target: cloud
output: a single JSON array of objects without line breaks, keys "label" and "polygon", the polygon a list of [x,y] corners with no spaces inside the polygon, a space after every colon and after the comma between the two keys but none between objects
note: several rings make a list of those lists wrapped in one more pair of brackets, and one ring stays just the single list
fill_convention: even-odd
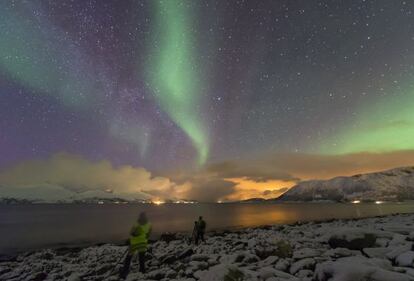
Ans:
[{"label": "cloud", "polygon": [[378,171],[403,166],[410,166],[414,164],[414,150],[377,153],[362,153],[338,155],[296,154],[269,154],[243,159],[212,163],[204,168],[197,171],[178,172],[155,176],[145,168],[126,165],[114,167],[109,161],[91,161],[80,156],[66,153],[53,154],[49,159],[24,161],[12,167],[0,171],[0,198],[2,193],[13,194],[15,188],[18,194],[29,194],[32,187],[35,196],[39,192],[51,197],[55,189],[57,197],[66,195],[66,191],[75,192],[89,192],[109,189],[118,194],[132,198],[143,197],[149,197],[167,199],[189,199],[201,201],[236,200],[242,200],[254,197],[272,198],[277,197],[300,180],[317,179],[325,179],[337,176],[348,175]]},{"label": "cloud", "polygon": [[82,192],[89,190],[111,190],[116,193],[131,194],[139,194],[144,190],[152,190],[167,189],[174,185],[168,178],[162,177],[153,177],[150,172],[143,168],[126,165],[115,167],[108,161],[102,161],[92,162],[78,155],[63,153],[58,153],[47,159],[43,160],[31,160],[25,161],[5,170],[0,173],[0,184],[11,186],[38,186],[46,184],[57,185],[71,191]]},{"label": "cloud", "polygon": [[237,162],[235,161],[227,161],[211,164],[206,168],[206,172],[210,173],[220,178],[237,178],[242,177],[250,180],[257,181],[279,180],[290,181],[295,181],[299,180],[287,172],[282,171],[275,168],[262,161],[253,160],[249,160]]},{"label": "cloud", "polygon": [[224,180],[220,180],[214,179],[214,180],[199,182],[194,182],[190,188],[187,193],[188,199],[195,200],[203,202],[216,202],[222,198],[232,194],[236,191],[235,189],[236,183],[230,181]]},{"label": "cloud", "polygon": [[[251,198],[264,198],[268,199],[277,197],[280,195],[290,187],[297,183],[294,181],[275,180],[259,181],[255,181],[250,179],[244,178],[232,178],[227,180],[236,184],[234,188],[235,191],[231,194],[221,199],[221,200],[226,201],[230,201],[245,200]],[[269,191],[271,189],[272,193],[266,192],[264,191]]]},{"label": "cloud", "polygon": [[414,150],[399,151],[376,153],[370,153],[366,152],[349,154],[332,155],[297,153],[278,153],[263,155],[258,155],[250,159],[245,159],[225,161],[211,164],[203,172],[219,178],[243,178],[258,182],[262,181],[277,180],[289,182],[310,179],[330,178],[331,177],[378,171],[403,166],[414,165]]},{"label": "cloud", "polygon": [[220,200],[242,200],[254,197],[274,198],[280,195],[301,180],[318,179],[325,179],[340,176],[348,176],[356,174],[379,171],[402,166],[414,165],[414,151],[393,151],[395,152],[371,153],[362,153],[335,155],[308,154],[302,153],[279,153],[260,155],[246,159],[231,160],[213,163],[196,172],[192,171],[188,173],[173,172],[168,175],[177,182],[187,182],[190,187],[187,193],[193,195],[206,191],[199,188],[200,182],[206,181],[217,182],[224,181],[233,183],[232,192],[227,194],[222,193],[207,186],[211,193],[211,197]]}]

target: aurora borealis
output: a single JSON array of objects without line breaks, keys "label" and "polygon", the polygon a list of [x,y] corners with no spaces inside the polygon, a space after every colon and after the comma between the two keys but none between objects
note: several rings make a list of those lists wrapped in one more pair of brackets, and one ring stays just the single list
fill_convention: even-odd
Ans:
[{"label": "aurora borealis", "polygon": [[[83,168],[88,163],[102,174],[116,174],[116,183],[131,189],[131,180],[145,178],[148,187],[140,185],[140,190],[150,189],[155,195],[173,193],[197,195],[211,188],[214,199],[256,197],[266,193],[270,196],[302,179],[334,176],[414,164],[411,159],[414,149],[414,3],[410,1],[365,0],[349,1],[289,1],[147,0],[105,0],[17,1],[7,0],[0,3],[0,183],[2,172],[21,177],[34,161],[47,161],[41,165],[50,168],[49,163],[59,163],[59,168],[68,167],[73,175],[78,160]],[[59,169],[60,180],[45,175],[45,181],[60,184],[69,180]],[[12,176],[7,176],[7,184],[13,183]],[[308,169],[313,159],[315,170]],[[18,172],[9,172],[20,164]]]},{"label": "aurora borealis", "polygon": [[192,53],[197,50],[193,42],[191,26],[193,22],[189,16],[189,12],[184,4],[172,1],[157,2],[157,15],[155,21],[158,23],[154,33],[158,35],[154,40],[159,44],[159,50],[153,50],[150,56],[154,62],[149,65],[150,73],[150,82],[154,91],[156,99],[171,118],[190,138],[198,152],[199,163],[203,164],[206,160],[208,152],[207,128],[203,126],[202,117],[198,112],[200,110],[199,97],[201,93],[198,85],[201,81],[197,74],[198,65]]},{"label": "aurora borealis", "polygon": [[[338,148],[331,148],[331,153],[348,153],[365,151],[372,152],[379,152],[401,150],[409,150],[413,148],[414,128],[414,115],[412,109],[414,105],[414,88],[408,86],[403,89],[399,89],[399,94],[392,94],[390,97],[384,98],[380,101],[360,110],[358,118],[344,128],[336,137],[338,141]],[[359,126],[355,128],[355,122]]]}]

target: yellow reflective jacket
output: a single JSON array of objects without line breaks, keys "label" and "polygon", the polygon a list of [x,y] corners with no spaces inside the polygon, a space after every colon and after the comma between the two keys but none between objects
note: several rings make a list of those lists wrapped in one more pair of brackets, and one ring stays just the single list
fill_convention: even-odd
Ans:
[{"label": "yellow reflective jacket", "polygon": [[133,252],[144,252],[147,250],[148,246],[148,237],[150,233],[151,229],[151,223],[147,223],[142,225],[138,224],[137,224],[132,228],[130,237],[129,241],[130,245],[130,251]]}]

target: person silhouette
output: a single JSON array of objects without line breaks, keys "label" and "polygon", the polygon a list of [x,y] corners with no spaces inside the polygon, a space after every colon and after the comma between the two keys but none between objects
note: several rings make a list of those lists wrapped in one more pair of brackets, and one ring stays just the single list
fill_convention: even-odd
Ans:
[{"label": "person silhouette", "polygon": [[145,212],[141,212],[135,224],[132,228],[130,232],[129,245],[128,252],[126,257],[122,268],[120,272],[120,278],[124,279],[128,276],[130,269],[130,264],[133,257],[138,253],[139,265],[139,271],[145,274],[145,255],[148,248],[148,238],[150,234],[152,229],[151,225],[148,220]]}]

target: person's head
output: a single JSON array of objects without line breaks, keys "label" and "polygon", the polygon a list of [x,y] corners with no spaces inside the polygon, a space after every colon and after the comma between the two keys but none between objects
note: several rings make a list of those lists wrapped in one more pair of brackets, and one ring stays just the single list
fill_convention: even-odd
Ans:
[{"label": "person's head", "polygon": [[141,212],[139,215],[138,220],[137,220],[139,224],[146,224],[148,221],[147,217],[145,212]]},{"label": "person's head", "polygon": [[196,226],[198,222],[196,221],[194,221],[194,223]]},{"label": "person's head", "polygon": [[203,220],[203,217],[201,216],[199,216],[199,220]]}]

